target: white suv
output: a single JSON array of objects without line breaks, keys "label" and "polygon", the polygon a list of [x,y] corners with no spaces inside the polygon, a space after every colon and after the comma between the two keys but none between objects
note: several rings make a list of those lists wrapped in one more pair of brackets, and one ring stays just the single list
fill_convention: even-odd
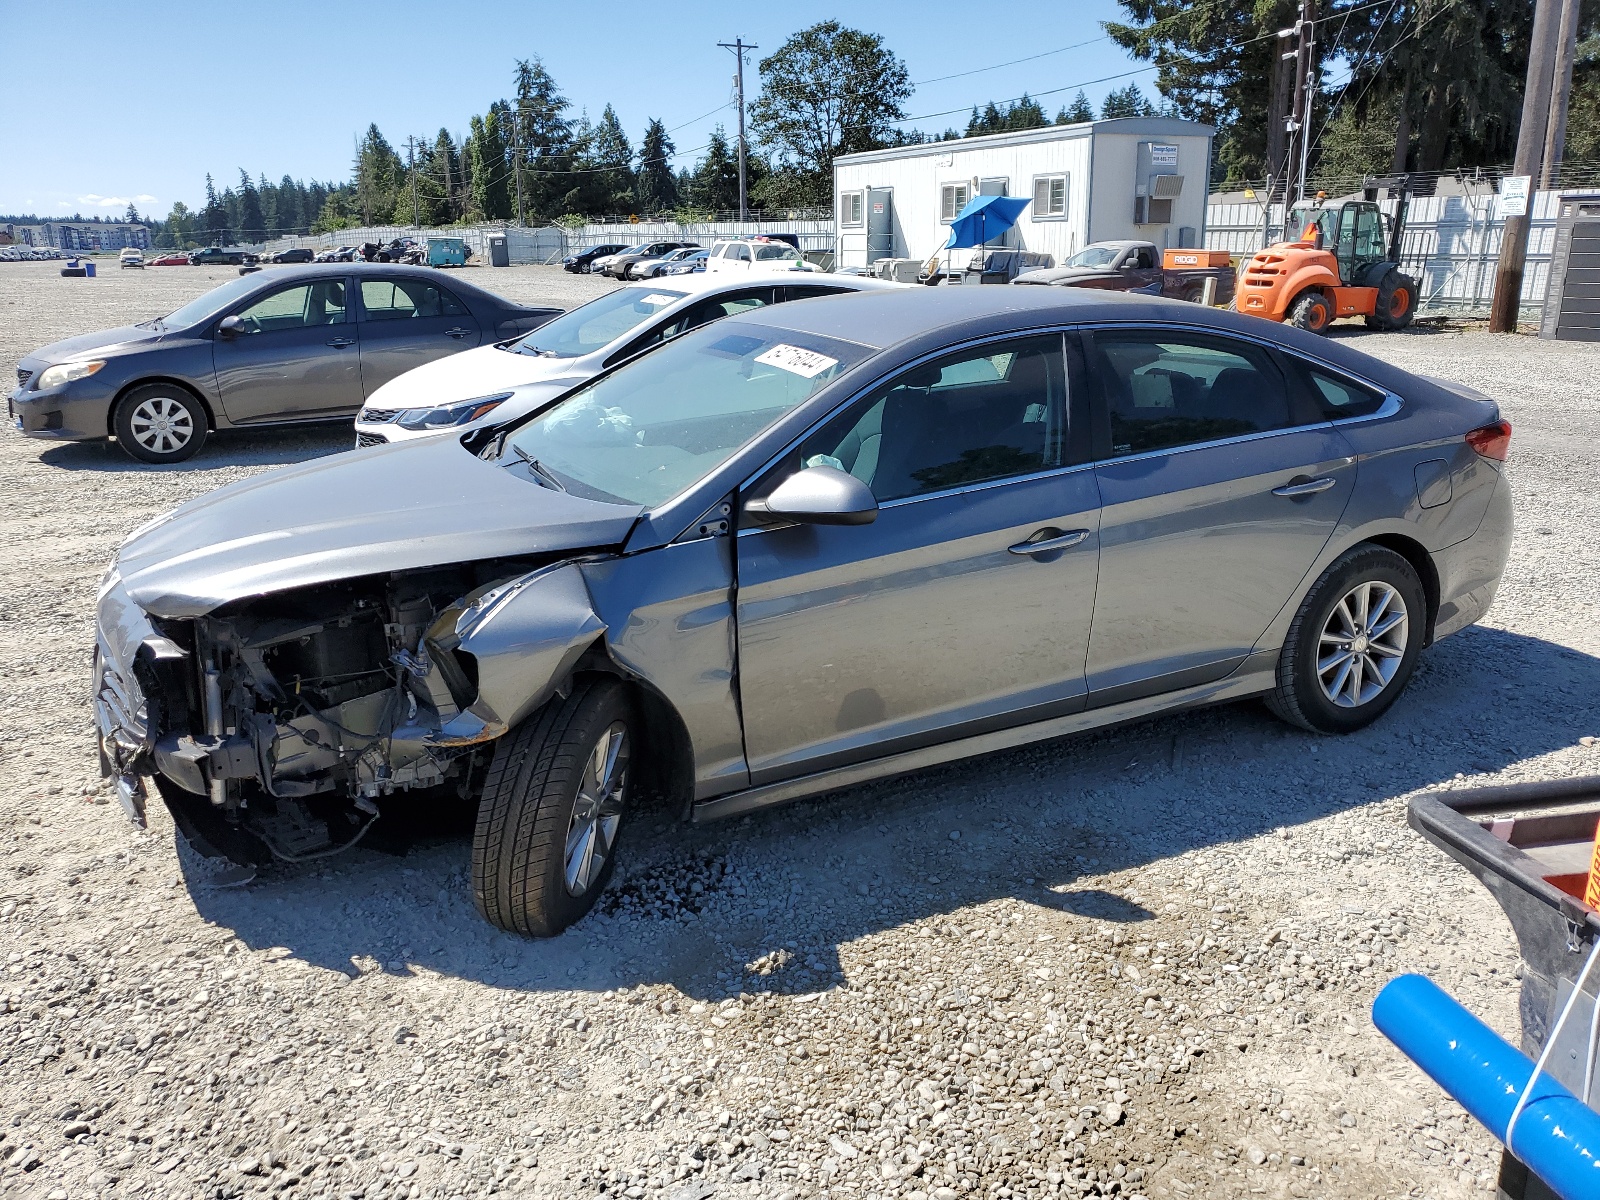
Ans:
[{"label": "white suv", "polygon": [[706,266],[706,273],[773,271],[815,271],[815,267],[805,262],[799,251],[785,242],[760,238],[751,238],[716,242],[712,248]]},{"label": "white suv", "polygon": [[384,384],[370,396],[354,423],[357,447],[500,424],[536,410],[603,371],[697,326],[749,309],[811,297],[909,286],[869,278],[828,275],[813,277],[694,274],[627,284],[557,317],[519,339],[465,351],[417,367]]}]

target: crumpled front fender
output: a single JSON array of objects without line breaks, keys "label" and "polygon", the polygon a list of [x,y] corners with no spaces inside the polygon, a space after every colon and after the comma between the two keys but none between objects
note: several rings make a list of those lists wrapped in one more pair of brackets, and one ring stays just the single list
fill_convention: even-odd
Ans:
[{"label": "crumpled front fender", "polygon": [[477,665],[477,696],[466,708],[425,740],[432,745],[463,745],[491,740],[507,731],[552,697],[587,648],[606,632],[606,625],[597,615],[579,566],[570,562],[542,568],[492,589],[455,616],[453,629],[444,637],[429,636],[444,649],[470,654]]}]

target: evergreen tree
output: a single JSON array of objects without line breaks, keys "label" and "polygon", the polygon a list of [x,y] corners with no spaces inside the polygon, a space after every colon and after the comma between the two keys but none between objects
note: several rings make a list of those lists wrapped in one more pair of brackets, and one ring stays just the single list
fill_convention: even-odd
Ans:
[{"label": "evergreen tree", "polygon": [[469,155],[471,163],[471,208],[482,220],[509,220],[512,215],[512,201],[507,154],[501,123],[501,108],[493,105],[485,116],[472,118]]},{"label": "evergreen tree", "polygon": [[669,162],[676,149],[660,119],[653,119],[648,123],[641,147],[637,184],[639,210],[644,213],[655,214],[670,211],[678,202],[677,180]]},{"label": "evergreen tree", "polygon": [[275,193],[276,217],[279,228],[282,232],[297,233],[303,232],[308,228],[312,214],[306,214],[301,205],[301,196],[302,188],[287,174],[280,180]]},{"label": "evergreen tree", "polygon": [[515,142],[522,147],[521,161],[526,212],[549,218],[562,214],[562,202],[572,187],[572,126],[563,115],[570,106],[539,59],[517,61],[514,84]]},{"label": "evergreen tree", "polygon": [[1156,115],[1156,109],[1143,95],[1136,83],[1130,82],[1123,88],[1113,90],[1106,95],[1101,107],[1101,119],[1107,120],[1121,118],[1152,116]]},{"label": "evergreen tree", "polygon": [[227,209],[216,189],[212,176],[208,172],[205,185],[206,203],[201,220],[201,229],[208,244],[215,245],[229,245],[233,237],[228,227]]},{"label": "evergreen tree", "polygon": [[461,196],[463,183],[460,152],[447,129],[441,128],[436,137],[430,156],[431,170],[440,187],[444,202],[443,221],[448,222],[457,219],[464,209]]},{"label": "evergreen tree", "polygon": [[404,164],[375,124],[371,124],[358,148],[355,171],[356,206],[365,222],[370,223],[387,217],[393,212],[400,181],[404,173]]},{"label": "evergreen tree", "polygon": [[1095,120],[1095,112],[1084,91],[1080,89],[1070,105],[1060,110],[1054,123],[1059,125],[1086,123]]},{"label": "evergreen tree", "polygon": [[143,223],[143,219],[138,212],[134,203],[130,201],[125,212],[124,219],[127,223],[134,224]]},{"label": "evergreen tree", "polygon": [[256,242],[262,240],[264,235],[264,223],[259,194],[254,183],[244,169],[239,168],[240,186],[238,196],[237,223],[241,240],[249,242]]},{"label": "evergreen tree", "polygon": [[691,178],[688,197],[694,207],[715,212],[736,210],[738,205],[738,167],[736,151],[731,149],[723,128],[719,123],[711,134],[705,155],[697,165]]},{"label": "evergreen tree", "polygon": [[972,136],[1037,128],[1049,123],[1041,106],[1025,94],[1014,103],[1003,107],[991,101],[985,107],[981,113],[974,108],[965,136]]}]

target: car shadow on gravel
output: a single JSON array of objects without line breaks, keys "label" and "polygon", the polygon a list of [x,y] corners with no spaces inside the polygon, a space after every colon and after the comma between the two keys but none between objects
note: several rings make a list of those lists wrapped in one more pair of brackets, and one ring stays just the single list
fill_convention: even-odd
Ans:
[{"label": "car shadow on gravel", "polygon": [[354,436],[349,422],[328,423],[267,430],[228,430],[212,434],[195,457],[176,464],[150,464],[134,459],[111,440],[68,442],[48,447],[38,455],[42,465],[62,470],[104,472],[182,472],[232,467],[289,465],[352,449]]},{"label": "car shadow on gravel", "polygon": [[[313,866],[269,869],[246,889],[190,891],[201,914],[256,948],[281,947],[304,961],[351,976],[437,974],[515,991],[601,990],[667,983],[693,999],[719,999],[742,991],[814,992],[845,983],[848,963],[873,956],[876,936],[918,922],[917,937],[979,935],[1001,918],[989,913],[974,924],[968,909],[1004,900],[1056,911],[1088,925],[1149,920],[1161,896],[1145,893],[1138,869],[1196,849],[1236,842],[1544,755],[1597,731],[1592,697],[1600,692],[1600,660],[1541,639],[1473,626],[1425,653],[1406,696],[1377,724],[1348,738],[1322,738],[1287,727],[1253,702],[1203,709],[967,761],[716,825],[689,828],[658,812],[640,812],[625,830],[618,874],[590,917],[560,937],[539,942],[498,932],[479,918],[470,896],[467,822],[392,830],[389,855],[363,850]],[[1357,858],[1380,854],[1378,835],[1350,848]],[[1381,837],[1403,837],[1390,808]],[[887,953],[906,955],[903,938]]]}]

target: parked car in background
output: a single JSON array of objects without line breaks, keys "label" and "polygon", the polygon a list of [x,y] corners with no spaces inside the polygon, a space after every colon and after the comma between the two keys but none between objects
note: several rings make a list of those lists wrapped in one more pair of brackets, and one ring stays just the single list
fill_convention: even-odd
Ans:
[{"label": "parked car in background", "polygon": [[519,306],[461,280],[424,267],[351,265],[301,266],[241,276],[204,294],[164,318],[63,340],[26,355],[17,366],[18,386],[9,398],[9,413],[25,436],[51,440],[85,440],[112,437],[132,456],[154,464],[183,461],[199,450],[210,430],[350,418],[365,400],[394,377],[431,360],[528,333],[561,310]]},{"label": "parked car in background", "polygon": [[143,253],[140,249],[132,247],[122,249],[119,255],[119,268],[128,268],[143,269],[146,264]]},{"label": "parked car in background", "polygon": [[658,257],[643,258],[635,261],[627,268],[627,276],[631,279],[646,279],[655,277],[663,273],[665,269],[695,254],[704,253],[699,247],[681,247]]},{"label": "parked car in background", "polygon": [[705,272],[710,251],[705,249],[690,251],[682,258],[661,267],[654,272],[655,276],[677,276]]},{"label": "parked car in background", "polygon": [[803,299],[899,286],[875,280],[765,280],[698,274],[671,280],[634,282],[562,314],[515,343],[490,345],[404,374],[371,396],[357,417],[355,432],[358,447],[509,422],[544,405],[603,371],[723,316]]},{"label": "parked car in background", "polygon": [[154,266],[167,266],[190,265],[189,254],[182,252],[171,251],[165,252],[150,260],[149,265]]},{"label": "parked car in background", "polygon": [[1287,723],[1320,734],[1363,730],[1401,698],[1425,647],[1486,615],[1512,543],[1512,501],[1503,465],[1511,434],[1494,403],[1286,327],[1172,301],[1063,288],[906,288],[894,294],[836,297],[730,316],[605,373],[514,428],[364,451],[260,474],[188,503],[123,542],[107,571],[98,606],[93,691],[103,767],[138,818],[148,776],[189,840],[248,864],[346,849],[410,787],[475,821],[470,889],[485,919],[515,933],[553,936],[585,915],[609,880],[636,799],[706,822],[984,753],[1206,704],[1258,698]]},{"label": "parked car in background", "polygon": [[575,254],[566,256],[562,261],[563,270],[574,273],[589,273],[597,260],[625,251],[630,248],[624,244],[608,243],[591,247]]},{"label": "parked car in background", "polygon": [[[1202,298],[1206,278],[1216,280],[1214,302],[1223,307],[1233,298],[1236,274],[1224,253],[1195,249],[1162,251],[1148,241],[1121,240],[1092,243],[1058,266],[1023,272],[1010,281],[1015,285],[1041,285],[1075,287],[1117,291],[1140,291],[1196,302]],[[1213,265],[1211,259],[1220,259],[1220,265]]]},{"label": "parked car in background", "polygon": [[285,249],[274,253],[267,258],[268,262],[275,264],[304,264],[313,262],[315,257],[314,252],[309,248],[300,247]]},{"label": "parked car in background", "polygon": [[685,247],[698,248],[698,243],[675,241],[659,241],[634,247],[620,253],[609,256],[603,260],[602,273],[620,280],[625,280],[629,269],[635,262],[657,258],[676,249]]},{"label": "parked car in background", "polygon": [[777,270],[810,271],[817,269],[805,261],[799,250],[787,241],[759,237],[716,242],[711,250],[705,266],[708,273],[743,272]]},{"label": "parked car in background", "polygon": [[235,247],[226,248],[220,247],[204,247],[191,252],[189,256],[190,265],[243,265],[254,264],[257,260],[257,254]]}]

